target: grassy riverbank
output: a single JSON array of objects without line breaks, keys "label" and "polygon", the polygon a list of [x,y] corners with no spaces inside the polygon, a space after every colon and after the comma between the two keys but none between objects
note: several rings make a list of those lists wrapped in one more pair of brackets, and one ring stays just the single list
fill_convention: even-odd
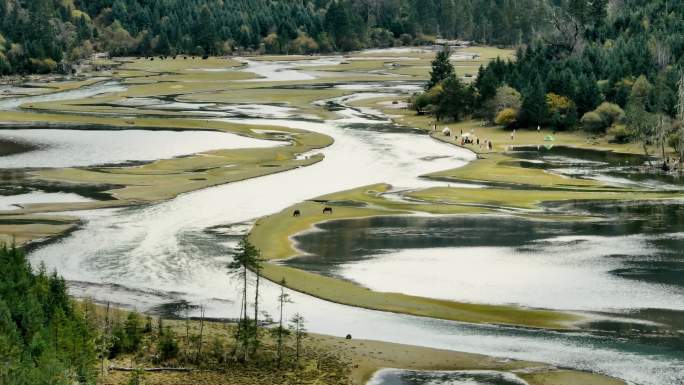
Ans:
[{"label": "grassy riverbank", "polygon": [[[424,116],[417,116],[411,111],[386,107],[388,97],[357,102],[356,106],[377,108],[392,116],[395,123],[423,129],[435,139],[459,146],[454,137],[460,138],[460,131],[472,132],[480,138],[492,140],[495,144],[492,150],[469,144],[465,147],[478,154],[478,159],[461,168],[442,171],[425,176],[437,180],[491,185],[485,189],[438,187],[413,191],[401,195],[410,200],[384,199],[381,193],[388,190],[390,186],[374,186],[328,195],[295,205],[259,221],[249,237],[261,250],[266,259],[273,261],[282,260],[301,254],[292,243],[292,237],[313,228],[316,224],[326,221],[387,215],[430,214],[479,214],[503,212],[539,220],[582,220],[589,219],[557,212],[547,213],[542,205],[547,202],[590,200],[654,200],[681,197],[679,193],[658,192],[611,186],[595,180],[568,177],[536,168],[521,167],[520,160],[507,155],[506,151],[513,146],[527,145],[536,146],[548,145],[547,135],[554,135],[553,144],[596,150],[637,154],[642,151],[636,144],[613,144],[608,137],[593,137],[580,132],[519,131],[512,137],[510,132],[498,127],[484,127],[473,121],[449,125],[455,136],[445,136],[440,132],[444,124],[438,124],[439,130],[434,130],[434,122]],[[264,271],[267,278],[277,281],[284,278],[292,289],[304,292],[330,301],[373,309],[477,323],[498,323],[532,327],[567,328],[577,317],[557,312],[544,312],[516,307],[458,303],[405,295],[400,293],[385,293],[372,291],[350,282],[306,272],[278,264],[268,264]],[[325,205],[334,207],[334,214],[323,215],[321,211]],[[301,210],[302,217],[292,217],[293,210]]]},{"label": "grassy riverbank", "polygon": [[[202,330],[206,353],[201,364],[184,364],[176,359],[163,363],[154,362],[157,351],[158,336],[154,329],[144,338],[141,353],[124,355],[106,363],[106,366],[143,369],[168,366],[189,368],[188,372],[161,371],[143,373],[145,384],[174,385],[200,384],[250,385],[265,384],[289,384],[364,385],[376,371],[385,368],[400,368],[414,370],[490,370],[513,373],[526,380],[531,385],[623,385],[623,382],[601,375],[577,371],[561,370],[543,363],[503,359],[488,356],[375,341],[342,338],[310,333],[304,340],[299,368],[294,363],[294,353],[291,339],[286,340],[284,365],[279,369],[274,364],[276,342],[266,330],[262,331],[262,342],[259,353],[250,363],[244,364],[231,361],[217,362],[218,357],[230,352],[234,343],[234,325],[214,322],[204,322]],[[164,320],[165,328],[173,334],[178,342],[181,356],[187,351],[193,357],[196,347],[196,337],[200,332],[200,321]],[[110,370],[97,382],[102,385],[126,385],[132,373],[118,370]],[[115,311],[115,317],[122,318],[126,312]]]},{"label": "grassy riverbank", "polygon": [[[87,167],[22,171],[20,182],[29,180],[37,184],[72,185],[101,190],[101,186],[116,186],[108,191],[115,200],[78,203],[46,203],[26,205],[21,209],[0,213],[0,238],[7,240],[14,238],[18,244],[55,237],[74,228],[76,221],[63,222],[59,217],[48,223],[44,221],[32,223],[33,215],[74,210],[83,210],[158,202],[172,198],[182,193],[307,166],[322,160],[320,155],[300,156],[306,153],[332,144],[331,137],[309,131],[264,125],[258,126],[221,122],[202,115],[202,111],[183,112],[179,110],[129,105],[134,98],[147,98],[188,103],[231,105],[238,106],[246,103],[275,105],[291,108],[295,116],[307,116],[312,119],[331,119],[337,117],[335,113],[312,102],[347,95],[354,91],[326,87],[331,84],[411,79],[411,76],[386,73],[372,73],[375,67],[393,63],[391,59],[378,60],[358,54],[360,63],[375,63],[364,70],[340,67],[330,71],[317,71],[320,77],[308,80],[264,81],[251,73],[239,70],[243,63],[229,58],[210,58],[206,60],[191,57],[161,60],[122,58],[110,62],[111,71],[90,74],[89,78],[67,81],[46,80],[40,93],[76,90],[83,87],[114,80],[126,90],[74,100],[55,100],[26,103],[16,110],[3,112],[2,123],[10,127],[43,128],[178,130],[215,130],[262,139],[280,140],[283,145],[265,149],[218,150],[172,159],[163,159],[134,167]],[[420,68],[429,61],[429,53],[420,52],[415,61],[396,60],[404,68]],[[252,59],[259,61],[282,61],[286,56],[263,56]],[[298,56],[292,60],[311,60],[306,56]],[[41,84],[37,80],[31,83],[31,88]]]}]

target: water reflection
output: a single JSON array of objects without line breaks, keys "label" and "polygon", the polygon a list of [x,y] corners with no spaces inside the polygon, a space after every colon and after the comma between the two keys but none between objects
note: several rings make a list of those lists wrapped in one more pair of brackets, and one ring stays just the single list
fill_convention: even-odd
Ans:
[{"label": "water reflection", "polygon": [[419,371],[392,369],[384,369],[376,373],[366,385],[527,385],[527,383],[515,375],[510,373],[497,372],[493,371]]},{"label": "water reflection", "polygon": [[568,310],[619,311],[654,308],[684,311],[684,229],[684,204],[680,201],[645,203],[583,203],[572,208],[595,215],[610,215],[599,221],[553,222],[523,219],[510,216],[381,217],[328,222],[317,226],[319,230],[297,236],[298,247],[308,254],[283,263],[321,274],[344,278],[378,291],[393,291],[416,295],[480,303],[509,304]]},{"label": "water reflection", "polygon": [[231,148],[253,148],[277,146],[283,143],[250,138],[229,133],[210,131],[116,130],[78,130],[56,129],[19,129],[15,130],[1,130],[0,141],[15,143],[19,146],[40,148],[40,151],[31,151],[17,152],[0,157],[0,168],[6,169],[17,168],[52,168],[114,164],[164,159],[206,151]]},{"label": "water reflection", "polygon": [[633,187],[663,189],[681,189],[684,184],[684,179],[678,173],[667,173],[651,170],[643,171],[648,159],[644,155],[619,153],[609,151],[586,149],[563,146],[516,146],[508,154],[519,159],[522,167],[543,169],[559,174],[572,177],[597,180],[611,185]]},{"label": "water reflection", "polygon": [[[327,193],[379,182],[387,182],[410,188],[433,186],[440,183],[417,179],[418,175],[459,166],[473,159],[473,155],[423,136],[402,132],[383,133],[379,130],[351,128],[333,122],[315,123],[290,120],[234,120],[240,124],[281,125],[330,134],[335,140],[335,145],[322,151],[326,157],[324,161],[309,167],[186,194],[161,204],[122,209],[75,213],[86,222],[85,226],[66,238],[31,252],[32,263],[44,262],[49,269],[56,269],[69,280],[72,293],[139,309],[172,312],[185,304],[206,306],[208,317],[233,318],[239,314],[239,287],[226,268],[236,237],[247,229],[251,220],[272,213],[297,202]],[[684,354],[678,345],[619,339],[582,333],[563,333],[482,325],[475,325],[366,310],[331,303],[290,291],[295,303],[288,307],[286,313],[301,312],[307,317],[309,331],[341,336],[351,333],[356,337],[546,362],[611,374],[637,383],[650,385],[679,384],[683,380]],[[274,284],[262,281],[263,310],[274,312],[279,289]],[[264,69],[262,76],[273,79],[286,75],[274,67]],[[360,125],[378,122],[348,110],[348,117],[358,119]]]}]

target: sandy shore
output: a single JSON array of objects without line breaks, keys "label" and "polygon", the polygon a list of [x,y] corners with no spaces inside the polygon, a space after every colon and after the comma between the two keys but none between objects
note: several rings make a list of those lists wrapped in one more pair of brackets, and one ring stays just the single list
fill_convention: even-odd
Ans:
[{"label": "sandy shore", "polygon": [[[622,381],[597,374],[560,369],[543,363],[504,359],[475,354],[375,341],[350,339],[310,333],[304,341],[304,354],[300,370],[287,369],[277,370],[272,367],[227,363],[188,372],[149,372],[144,375],[146,384],[172,385],[207,384],[243,385],[254,384],[320,384],[331,385],[344,384],[365,385],[376,371],[385,368],[396,368],[414,370],[490,370],[514,373],[532,385],[625,385]],[[215,322],[205,322],[204,329],[207,346],[217,339],[223,342],[228,351],[233,343],[233,325]],[[115,366],[144,368],[162,366],[141,362],[144,353],[133,357],[121,357],[111,364]],[[99,383],[105,385],[125,385],[131,373],[111,370]],[[163,323],[172,328],[181,343],[185,334],[185,320],[168,320]],[[267,355],[273,353],[274,340],[265,331],[261,350]],[[199,331],[199,321],[190,321],[190,336]]]}]

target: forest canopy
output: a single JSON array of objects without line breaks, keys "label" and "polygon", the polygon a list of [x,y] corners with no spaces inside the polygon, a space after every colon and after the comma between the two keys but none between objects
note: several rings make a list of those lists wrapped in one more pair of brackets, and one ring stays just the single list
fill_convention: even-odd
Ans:
[{"label": "forest canopy", "polygon": [[[579,127],[593,133],[610,133],[619,141],[632,139],[678,148],[681,140],[680,103],[684,94],[684,84],[680,84],[684,62],[684,3],[664,0],[565,0],[555,2],[550,15],[552,27],[541,38],[518,48],[515,59],[505,61],[498,59],[481,68],[474,83],[466,85],[443,69],[449,58],[437,56],[433,68],[443,68],[433,73],[428,89],[412,99],[413,107],[420,113],[432,113],[438,118],[458,119],[471,116],[511,128],[549,126],[557,130]],[[461,95],[456,102],[450,102],[456,93]]]},{"label": "forest canopy", "polygon": [[250,50],[271,53],[319,53],[354,50],[369,47],[384,47],[425,43],[438,36],[476,41],[485,44],[511,45],[533,41],[545,29],[548,0],[163,0],[156,1],[144,0],[0,0],[0,74],[23,72],[51,72],[58,69],[60,63],[73,62],[97,52],[108,52],[114,55],[173,55],[178,54],[219,55]]},{"label": "forest canopy", "polygon": [[55,274],[49,274],[43,269],[33,271],[24,254],[21,250],[0,245],[0,328],[0,384],[15,385],[64,385],[78,383],[94,383],[96,357],[93,331],[85,316],[79,312],[67,291],[66,281]]}]

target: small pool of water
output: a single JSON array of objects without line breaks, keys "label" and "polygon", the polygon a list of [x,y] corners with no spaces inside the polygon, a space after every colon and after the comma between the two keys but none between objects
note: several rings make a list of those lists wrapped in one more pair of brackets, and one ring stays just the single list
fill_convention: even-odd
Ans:
[{"label": "small pool of water", "polygon": [[120,92],[126,91],[126,87],[121,85],[115,81],[102,82],[72,90],[41,95],[33,96],[8,98],[0,100],[0,110],[13,110],[17,109],[23,104],[80,99],[86,98],[109,93]]},{"label": "small pool of water", "polygon": [[528,384],[514,374],[494,371],[421,371],[394,369],[384,369],[375,373],[366,385],[526,385]]},{"label": "small pool of water", "polygon": [[327,57],[312,60],[290,61],[259,61],[243,59],[241,61],[247,65],[239,70],[256,74],[260,78],[245,80],[251,82],[290,81],[312,80],[326,75],[324,72],[307,71],[305,67],[330,66],[339,65],[343,60],[339,57]]},{"label": "small pool of water", "polygon": [[14,195],[0,195],[0,211],[12,210],[16,210],[28,204],[51,203],[64,203],[87,202],[93,200],[74,193],[56,192],[32,191],[31,192]]},{"label": "small pool of water", "polygon": [[228,133],[211,131],[117,130],[30,129],[19,129],[17,130],[0,130],[0,143],[15,143],[19,146],[29,146],[38,150],[15,153],[0,157],[0,169],[25,168],[46,168],[77,167],[150,161],[170,158],[218,149],[274,147],[284,142],[261,140]]},{"label": "small pool of water", "polygon": [[[648,160],[644,155],[619,153],[609,151],[585,149],[563,146],[516,146],[507,154],[519,159],[522,167],[543,169],[559,174],[572,177],[598,180],[611,185],[645,188],[670,189],[681,189],[684,185],[684,179],[677,174],[657,171],[643,172]],[[653,160],[654,164],[659,161]]]}]

